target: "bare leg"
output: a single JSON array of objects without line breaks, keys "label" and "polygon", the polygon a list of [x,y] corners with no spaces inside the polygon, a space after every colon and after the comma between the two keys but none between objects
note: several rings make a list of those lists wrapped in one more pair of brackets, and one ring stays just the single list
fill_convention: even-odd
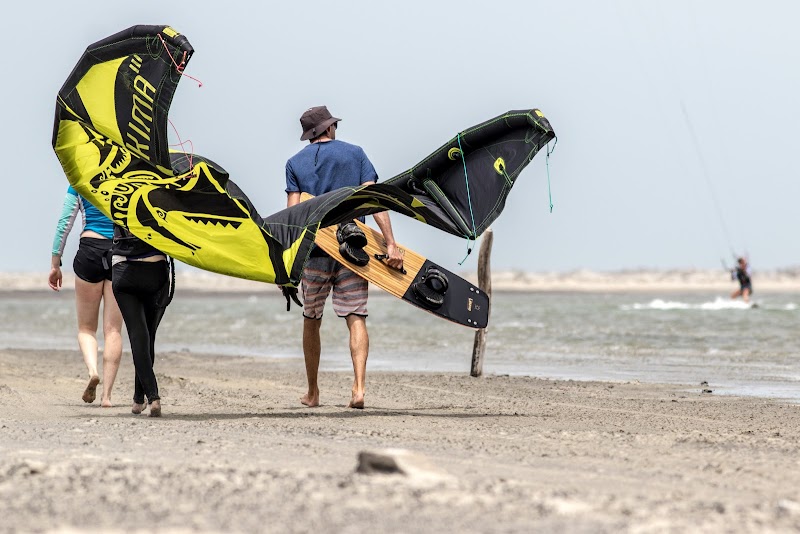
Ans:
[{"label": "bare leg", "polygon": [[742,290],[742,295],[744,302],[749,303],[750,289],[744,288],[746,289]]},{"label": "bare leg", "polygon": [[319,406],[318,371],[319,367],[321,350],[320,333],[321,319],[312,319],[304,318],[303,337],[303,347],[308,385],[308,392],[300,399],[301,403],[309,407],[315,407]]},{"label": "bare leg", "polygon": [[354,380],[350,402],[347,407],[360,409],[364,408],[366,366],[369,348],[369,341],[365,318],[361,316],[351,314],[346,318],[348,327],[350,332],[350,348],[354,371]]},{"label": "bare leg", "polygon": [[90,403],[96,399],[96,387],[99,383],[97,368],[97,356],[98,348],[96,336],[98,324],[99,308],[103,293],[103,283],[90,283],[76,277],[75,282],[77,316],[78,324],[78,342],[90,379],[82,397],[85,402]]},{"label": "bare leg", "polygon": [[735,299],[742,295],[742,290],[740,289],[738,290],[733,291],[730,298],[733,299]]},{"label": "bare leg", "polygon": [[111,394],[116,376],[120,365],[122,350],[121,330],[123,321],[121,313],[113,293],[111,281],[105,280],[103,294],[103,324],[104,338],[103,361],[103,387],[101,407],[112,407]]}]

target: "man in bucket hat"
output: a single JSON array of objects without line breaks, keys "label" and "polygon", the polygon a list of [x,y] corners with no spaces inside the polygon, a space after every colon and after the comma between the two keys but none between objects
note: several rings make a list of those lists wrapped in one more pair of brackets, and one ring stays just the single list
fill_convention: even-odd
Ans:
[{"label": "man in bucket hat", "polygon": [[[351,355],[355,376],[348,408],[364,408],[366,365],[369,343],[366,324],[368,285],[366,281],[329,256],[319,248],[315,247],[305,267],[301,284],[303,300],[303,347],[309,391],[300,399],[303,404],[310,407],[319,406],[318,372],[321,352],[320,328],[325,302],[329,293],[333,291],[333,307],[336,315],[345,319],[349,330]],[[307,109],[300,118],[302,130],[301,141],[309,140],[309,144],[286,162],[286,180],[287,206],[298,204],[302,192],[317,196],[342,187],[354,187],[378,182],[377,173],[362,148],[336,139],[336,133],[340,119],[332,116],[325,105]],[[402,255],[394,239],[388,211],[372,215],[385,238],[389,257],[386,263],[399,270],[403,264]]]}]

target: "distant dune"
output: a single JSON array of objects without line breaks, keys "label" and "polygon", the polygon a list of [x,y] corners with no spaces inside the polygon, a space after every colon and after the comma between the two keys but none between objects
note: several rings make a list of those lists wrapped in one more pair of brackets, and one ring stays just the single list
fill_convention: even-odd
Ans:
[{"label": "distant dune", "polygon": [[[637,270],[603,271],[578,270],[567,272],[545,272],[497,271],[492,273],[492,290],[497,291],[590,291],[594,292],[617,291],[714,291],[729,292],[738,287],[722,269],[710,270],[686,269],[664,270],[635,269]],[[179,289],[198,291],[223,292],[243,292],[278,291],[275,286],[199,271],[179,271],[176,276],[176,284]],[[754,291],[800,292],[800,267],[766,271],[753,271]],[[25,291],[48,290],[46,272],[36,273],[0,273],[0,291]],[[72,272],[64,272],[64,287],[70,289],[75,285]],[[478,279],[474,272],[461,272],[460,275],[474,282]]]},{"label": "distant dune", "polygon": [[[731,280],[729,274],[720,269],[710,270],[650,270],[643,269],[600,272],[585,270],[566,272],[527,272],[517,271],[492,273],[493,290],[571,291],[713,291],[732,291],[738,288],[737,282]],[[772,271],[754,272],[752,276],[754,291],[800,291],[800,267]]]}]

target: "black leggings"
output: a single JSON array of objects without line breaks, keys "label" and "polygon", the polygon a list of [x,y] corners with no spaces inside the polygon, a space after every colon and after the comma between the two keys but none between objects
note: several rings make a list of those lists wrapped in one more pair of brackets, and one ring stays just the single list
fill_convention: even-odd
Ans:
[{"label": "black leggings", "polygon": [[149,402],[160,399],[155,375],[153,369],[155,354],[154,348],[156,332],[165,310],[161,303],[163,292],[168,289],[168,266],[166,261],[149,262],[133,261],[124,261],[113,266],[112,288],[124,320],[130,341],[136,377],[133,402],[143,404],[145,394]]}]

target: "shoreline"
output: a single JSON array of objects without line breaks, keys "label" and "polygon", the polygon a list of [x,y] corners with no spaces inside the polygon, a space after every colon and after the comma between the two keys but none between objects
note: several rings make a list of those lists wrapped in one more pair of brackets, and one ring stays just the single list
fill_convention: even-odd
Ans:
[{"label": "shoreline", "polygon": [[[500,271],[492,273],[492,290],[500,292],[631,292],[635,293],[658,292],[720,292],[727,295],[739,287],[720,270],[642,270],[599,272],[584,270],[568,272],[544,272]],[[276,285],[234,278],[197,270],[187,271],[177,270],[176,275],[176,290],[206,293],[258,293],[268,291],[280,293]],[[754,293],[800,293],[800,267],[753,274]],[[47,273],[8,273],[0,273],[0,292],[24,292],[51,291],[47,285]],[[64,271],[63,289],[74,288],[74,273]],[[473,272],[457,273],[473,283],[477,283],[477,275]]]},{"label": "shoreline", "polygon": [[[126,349],[112,398],[116,407],[104,409],[81,402],[86,373],[77,350],[0,350],[0,399],[6,408],[0,424],[0,512],[5,519],[0,532],[84,530],[88,524],[101,530],[170,532],[343,531],[364,523],[381,532],[437,531],[486,532],[626,532],[659,531],[736,532],[791,531],[800,528],[800,472],[797,468],[800,406],[778,401],[702,393],[701,386],[570,381],[507,376],[470,377],[459,373],[367,372],[366,410],[347,409],[352,372],[320,372],[321,408],[308,409],[297,402],[306,385],[302,358],[288,360],[169,352],[157,355],[156,368],[165,417],[158,419],[130,415],[133,369]],[[404,472],[358,473],[359,453],[373,451],[398,462]]]}]

